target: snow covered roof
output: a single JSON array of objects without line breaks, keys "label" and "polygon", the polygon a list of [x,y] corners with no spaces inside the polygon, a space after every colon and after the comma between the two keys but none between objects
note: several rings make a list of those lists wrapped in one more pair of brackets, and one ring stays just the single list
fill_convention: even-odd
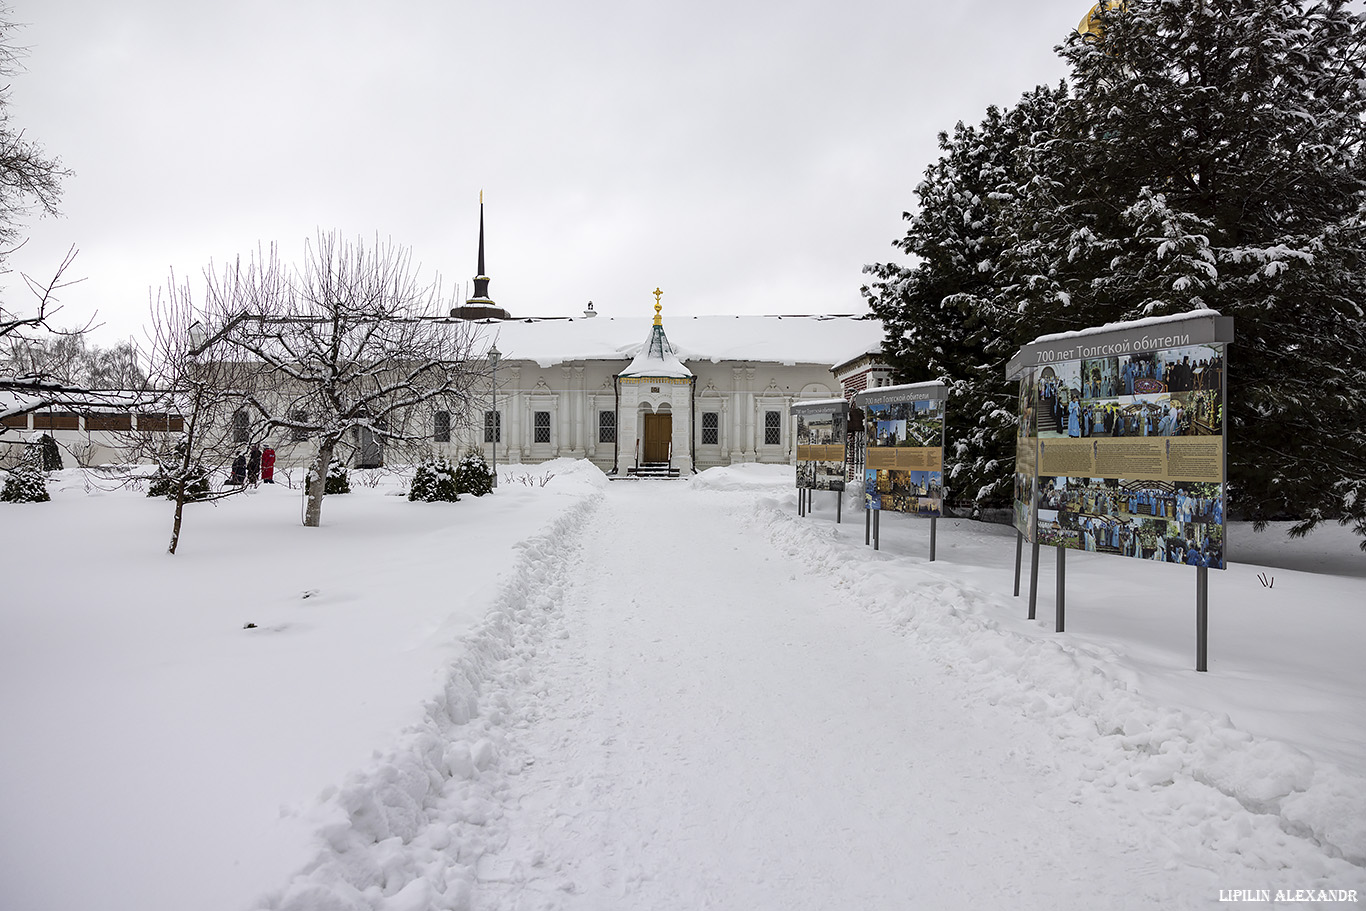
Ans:
[{"label": "snow covered roof", "polygon": [[[831,365],[839,354],[878,344],[883,334],[881,322],[848,315],[786,315],[776,316],[672,316],[667,318],[668,341],[679,362],[732,361]],[[485,326],[489,340],[495,341],[505,360],[533,361],[543,368],[578,360],[605,360],[628,361],[636,357],[652,335],[652,317],[598,318],[531,319],[505,321]]]},{"label": "snow covered roof", "polygon": [[626,377],[660,377],[683,378],[693,377],[693,372],[683,365],[665,335],[661,320],[657,317],[645,342],[628,367],[619,374]]}]

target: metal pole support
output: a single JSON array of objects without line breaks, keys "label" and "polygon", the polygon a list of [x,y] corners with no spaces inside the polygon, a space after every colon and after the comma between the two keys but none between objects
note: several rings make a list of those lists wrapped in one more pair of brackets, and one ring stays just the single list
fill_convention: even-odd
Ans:
[{"label": "metal pole support", "polygon": [[873,546],[875,551],[880,549],[880,509],[873,512]]},{"label": "metal pole support", "polygon": [[1031,546],[1031,565],[1030,588],[1028,610],[1028,620],[1035,620],[1038,591],[1040,545],[1037,535]]},{"label": "metal pole support", "polygon": [[1207,672],[1208,642],[1208,567],[1200,565],[1197,569],[1196,584],[1196,619],[1197,625],[1196,668],[1197,672]]},{"label": "metal pole support", "polygon": [[931,516],[929,546],[929,561],[934,562],[936,558],[936,540],[937,518]]},{"label": "metal pole support", "polygon": [[873,510],[865,505],[865,546],[870,545],[871,543],[871,526]]},{"label": "metal pole support", "polygon": [[837,516],[836,518],[837,524],[841,524],[842,518],[842,507],[843,491],[835,491],[837,499]]},{"label": "metal pole support", "polygon": [[1013,596],[1018,597],[1020,593],[1020,587],[1023,544],[1024,537],[1022,533],[1017,530],[1017,545],[1015,558],[1014,575],[1014,587]]},{"label": "metal pole support", "polygon": [[1055,632],[1063,632],[1065,627],[1065,558],[1066,548],[1060,543],[1057,548],[1056,606],[1055,611]]}]

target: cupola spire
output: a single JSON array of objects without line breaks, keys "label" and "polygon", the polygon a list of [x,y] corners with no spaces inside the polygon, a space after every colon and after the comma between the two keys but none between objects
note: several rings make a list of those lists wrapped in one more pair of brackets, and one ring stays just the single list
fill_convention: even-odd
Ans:
[{"label": "cupola spire", "polygon": [[477,257],[477,274],[473,280],[474,285],[472,294],[465,302],[463,307],[452,308],[450,316],[470,320],[506,320],[512,317],[507,311],[497,306],[489,296],[488,289],[490,278],[486,273],[485,256],[484,194],[481,189],[480,195],[478,252]]}]

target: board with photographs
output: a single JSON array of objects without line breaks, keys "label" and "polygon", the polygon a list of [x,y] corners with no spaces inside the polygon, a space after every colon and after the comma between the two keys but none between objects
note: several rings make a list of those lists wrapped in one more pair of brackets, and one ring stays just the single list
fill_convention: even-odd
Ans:
[{"label": "board with photographs", "polygon": [[796,486],[800,489],[843,491],[846,485],[846,444],[849,405],[844,399],[826,400],[794,403],[790,412],[796,419]]},{"label": "board with photographs", "polygon": [[927,518],[939,518],[943,513],[943,469],[944,413],[947,389],[942,383],[935,382],[878,388],[859,393],[854,404],[864,412],[866,449],[864,479],[865,508],[872,510],[896,511]]},{"label": "board with photographs", "polygon": [[1014,503],[1015,526],[1028,540],[1065,548],[1220,569],[1225,566],[1225,349],[1232,336],[1231,321],[1212,313],[1191,317],[1161,318],[1037,340],[1011,359],[1020,386]]}]

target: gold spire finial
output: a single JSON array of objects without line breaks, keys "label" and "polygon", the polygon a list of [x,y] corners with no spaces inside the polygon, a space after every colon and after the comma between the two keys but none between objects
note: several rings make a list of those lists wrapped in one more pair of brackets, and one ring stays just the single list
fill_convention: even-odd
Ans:
[{"label": "gold spire finial", "polygon": [[660,301],[663,292],[657,287],[653,293],[656,298],[654,325],[658,326],[662,326],[662,318],[661,314],[662,308]]},{"label": "gold spire finial", "polygon": [[479,197],[480,204],[482,207],[483,203],[483,194],[482,189],[481,189]]}]

